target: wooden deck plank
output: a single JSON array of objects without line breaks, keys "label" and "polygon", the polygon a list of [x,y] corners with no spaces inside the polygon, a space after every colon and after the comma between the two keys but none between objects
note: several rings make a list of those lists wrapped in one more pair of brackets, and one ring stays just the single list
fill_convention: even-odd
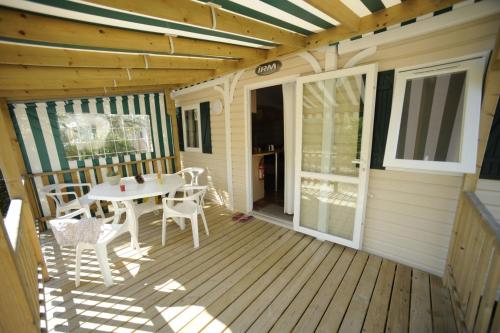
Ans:
[{"label": "wooden deck plank", "polygon": [[448,291],[437,277],[410,268],[372,255],[327,242],[320,242],[310,237],[256,219],[250,223],[242,224],[231,221],[232,213],[219,206],[210,206],[205,210],[211,233],[208,238],[201,232],[201,248],[194,250],[190,229],[181,230],[175,225],[169,225],[169,239],[166,247],[160,245],[161,224],[157,215],[146,215],[141,221],[140,233],[141,251],[131,250],[129,235],[121,236],[110,245],[109,259],[116,284],[107,289],[103,284],[94,253],[85,253],[82,286],[74,288],[74,249],[59,249],[50,232],[40,236],[52,278],[46,285],[48,332],[62,332],[117,331],[124,332],[220,332],[224,331],[275,332],[296,332],[331,331],[352,332],[413,331],[456,332]]},{"label": "wooden deck plank", "polygon": [[365,252],[360,252],[358,251],[353,261],[342,282],[325,312],[322,319],[317,327],[316,332],[337,332],[340,326],[357,285],[368,259],[368,254]]},{"label": "wooden deck plank", "polygon": [[452,332],[457,332],[457,330],[455,322],[452,308],[450,295],[448,289],[443,286],[441,278],[434,276],[430,276],[431,299],[433,322],[433,326],[434,332],[441,332],[445,333]]},{"label": "wooden deck plank", "polygon": [[[257,300],[246,310],[249,318],[246,319],[247,323],[253,322],[247,332],[253,332],[257,333],[269,331],[286,308],[322,262],[333,247],[333,243],[324,242],[318,250],[293,278],[288,284],[284,286],[278,296],[274,297],[273,293],[277,290],[275,283],[271,284],[268,288],[269,292],[264,291],[259,298],[266,299],[262,302],[269,304],[257,319],[256,307]],[[239,319],[243,317],[241,315]]]},{"label": "wooden deck plank", "polygon": [[254,271],[268,258],[272,256],[275,252],[279,251],[282,246],[289,241],[294,234],[294,231],[287,231],[284,235],[280,236],[278,241],[276,241],[260,255],[254,258],[243,267],[223,281],[216,287],[202,297],[195,301],[191,297],[193,296],[191,293],[189,300],[181,299],[180,301],[187,305],[182,309],[178,306],[173,308],[178,314],[168,322],[168,326],[176,330],[180,330],[203,311],[203,309],[211,304],[221,295],[227,291],[246,276]]},{"label": "wooden deck plank", "polygon": [[[303,260],[308,257],[311,253],[315,251],[317,244],[312,244],[312,239],[308,237],[304,237],[301,241],[294,246],[279,264],[274,266],[268,271],[263,274],[258,280],[235,299],[216,317],[212,318],[212,321],[200,332],[211,333],[224,331],[238,316],[251,302],[291,264],[296,262],[296,258],[300,256]],[[229,295],[227,293],[222,296]]]},{"label": "wooden deck plank", "polygon": [[340,327],[339,332],[343,332],[347,333],[354,332],[359,332],[361,331],[366,314],[377,279],[382,260],[380,257],[375,256],[371,256],[369,258],[358,285],[355,291],[344,318]]},{"label": "wooden deck plank", "polygon": [[357,252],[349,248],[346,248],[327,278],[307,309],[303,314],[301,318],[292,332],[311,332],[315,330],[329,304],[331,299],[335,293],[351,263],[356,253]]},{"label": "wooden deck plank", "polygon": [[409,333],[432,332],[431,303],[430,295],[429,274],[413,268],[411,295],[410,312]]},{"label": "wooden deck plank", "polygon": [[409,322],[409,309],[410,303],[411,281],[411,268],[398,264],[396,270],[395,278],[391,298],[387,320],[386,332],[408,332]]},{"label": "wooden deck plank", "polygon": [[[86,317],[92,319],[92,323],[88,323],[82,324],[82,319],[76,324],[80,327],[87,329],[99,329],[100,326],[95,326],[97,323],[115,327],[127,327],[138,328],[142,325],[151,325],[153,320],[158,313],[158,309],[155,306],[160,300],[169,306],[172,299],[176,300],[181,297],[184,293],[173,292],[176,290],[183,289],[189,290],[188,288],[203,282],[208,277],[212,276],[214,271],[220,270],[226,265],[232,261],[234,257],[238,257],[243,253],[263,239],[258,236],[267,237],[266,233],[269,229],[264,225],[255,224],[250,226],[244,231],[219,243],[203,256],[201,251],[196,251],[200,254],[193,256],[189,262],[178,261],[178,265],[170,265],[168,268],[158,272],[157,276],[159,280],[153,280],[155,285],[148,288],[142,288],[129,297],[134,298],[134,301],[130,303],[128,308],[139,305],[143,309],[141,315],[145,320],[128,324],[132,318],[131,316],[119,317],[123,315],[123,309],[116,309],[118,311],[106,310],[105,316],[96,315],[93,311],[86,314],[82,313],[79,317]],[[102,321],[96,319],[102,317]],[[110,319],[109,313],[113,314]]]},{"label": "wooden deck plank", "polygon": [[[269,256],[251,272],[222,294],[218,296],[216,300],[212,300],[212,303],[204,308],[198,315],[182,328],[180,332],[196,332],[200,331],[215,318],[218,318],[219,314],[241,295],[245,291],[249,288],[267,272],[272,269],[277,270],[282,270],[304,247],[308,240],[304,240],[302,235],[295,233],[290,239],[277,250]],[[302,244],[298,244],[302,240]],[[268,273],[273,275],[273,272]]]},{"label": "wooden deck plank", "polygon": [[302,288],[299,293],[292,301],[288,307],[275,324],[270,331],[275,333],[280,332],[290,332],[306,309],[327,277],[329,273],[336,263],[345,248],[339,245],[335,245],[318,269],[314,273],[306,284]]}]

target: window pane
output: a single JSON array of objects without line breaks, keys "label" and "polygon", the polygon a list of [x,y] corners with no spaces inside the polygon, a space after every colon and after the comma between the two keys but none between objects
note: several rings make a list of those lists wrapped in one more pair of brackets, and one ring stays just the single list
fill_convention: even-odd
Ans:
[{"label": "window pane", "polygon": [[199,119],[198,119],[196,110],[186,110],[184,114],[185,114],[186,129],[186,142],[188,147],[195,148],[199,148],[199,142],[198,123]]},{"label": "window pane", "polygon": [[405,88],[401,121],[396,155],[396,159],[435,161],[458,162],[460,158],[460,147],[463,112],[464,92],[466,72],[455,73],[424,77],[408,80]]},{"label": "window pane", "polygon": [[357,176],[359,171],[356,162],[360,154],[363,112],[364,89],[363,84],[364,77],[361,75],[351,76],[351,77],[314,82],[304,84],[303,98],[302,155],[302,171],[351,176]]},{"label": "window pane", "polygon": [[152,152],[150,120],[148,115],[126,115],[92,114],[65,114],[58,116],[58,121],[61,134],[61,139],[64,146],[65,155],[67,159],[76,159],[95,158],[135,152],[143,153]]}]

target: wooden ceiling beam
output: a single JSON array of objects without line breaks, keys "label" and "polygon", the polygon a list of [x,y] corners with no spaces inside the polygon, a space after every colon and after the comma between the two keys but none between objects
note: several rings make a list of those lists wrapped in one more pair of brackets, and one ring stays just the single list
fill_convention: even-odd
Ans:
[{"label": "wooden ceiling beam", "polygon": [[304,1],[333,18],[344,26],[352,31],[356,31],[359,29],[360,19],[355,13],[340,0],[331,0],[327,1],[323,0],[306,0]]},{"label": "wooden ceiling beam", "polygon": [[69,49],[45,47],[17,44],[0,43],[0,64],[43,66],[74,67],[119,68],[180,69],[221,69],[228,70],[235,69],[237,62],[234,60],[212,59],[191,57],[167,56],[144,54],[113,53],[94,51]]},{"label": "wooden ceiling beam", "polygon": [[214,70],[186,70],[164,69],[149,70],[143,69],[130,69],[132,70],[118,69],[71,68],[28,66],[8,65],[0,65],[0,89],[10,90],[25,89],[53,89],[76,88],[93,88],[147,85],[184,84],[190,83],[194,81],[212,78]]},{"label": "wooden ceiling beam", "polygon": [[169,37],[165,35],[135,31],[73,21],[4,8],[0,8],[0,37],[4,37],[24,40],[98,48],[128,50],[132,51],[172,53],[179,55],[193,55],[242,58],[260,57],[266,54],[266,50],[229,44],[176,37],[170,37],[173,43],[172,50]]},{"label": "wooden ceiling beam", "polygon": [[101,88],[60,89],[50,90],[52,89],[24,90],[0,90],[0,96],[6,98],[10,101],[28,101],[54,99],[66,99],[87,97],[96,96],[111,96],[123,94],[159,92],[176,87],[171,85],[145,85],[143,86],[128,86],[113,88],[115,87]]},{"label": "wooden ceiling beam", "polygon": [[325,30],[316,34],[312,35],[307,38],[306,45],[306,49],[312,49],[336,43],[359,35],[377,30],[396,24],[407,21],[426,14],[431,13],[450,6],[461,0],[407,0],[397,5],[376,12],[361,18],[359,24],[359,29],[354,31],[343,25]]},{"label": "wooden ceiling beam", "polygon": [[[134,0],[90,0],[89,2],[135,13],[147,15],[185,24],[189,24],[205,28],[212,29],[213,23],[211,6],[204,4],[194,2],[190,0],[149,0],[146,6],[143,2]],[[276,27],[242,16],[222,10],[214,7],[216,19],[216,30],[232,33],[273,42],[277,44],[291,45],[299,47],[305,47],[305,37],[295,33]]]}]

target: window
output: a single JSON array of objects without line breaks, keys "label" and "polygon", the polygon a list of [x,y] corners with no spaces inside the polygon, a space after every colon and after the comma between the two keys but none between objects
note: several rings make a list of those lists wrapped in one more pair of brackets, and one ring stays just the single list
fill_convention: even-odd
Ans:
[{"label": "window", "polygon": [[386,148],[384,159],[384,166],[390,168],[459,173],[475,173],[483,72],[485,61],[485,57],[479,56],[461,60],[453,60],[446,63],[434,64],[396,70],[393,102]]},{"label": "window", "polygon": [[182,118],[184,145],[184,149],[187,151],[202,152],[201,133],[200,110],[198,105],[194,105],[182,109]]},{"label": "window", "polygon": [[119,154],[130,154],[152,152],[153,148],[151,138],[150,120],[148,115],[124,115],[102,114],[75,114],[67,113],[63,115],[58,115],[58,121],[66,158],[69,160],[115,156]]}]

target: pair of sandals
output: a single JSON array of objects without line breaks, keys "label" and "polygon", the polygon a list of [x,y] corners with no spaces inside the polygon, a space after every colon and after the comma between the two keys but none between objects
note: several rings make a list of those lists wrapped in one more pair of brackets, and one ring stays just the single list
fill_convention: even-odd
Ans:
[{"label": "pair of sandals", "polygon": [[232,219],[233,221],[242,222],[248,222],[254,219],[254,217],[250,215],[247,215],[243,213],[237,213],[233,215]]}]

